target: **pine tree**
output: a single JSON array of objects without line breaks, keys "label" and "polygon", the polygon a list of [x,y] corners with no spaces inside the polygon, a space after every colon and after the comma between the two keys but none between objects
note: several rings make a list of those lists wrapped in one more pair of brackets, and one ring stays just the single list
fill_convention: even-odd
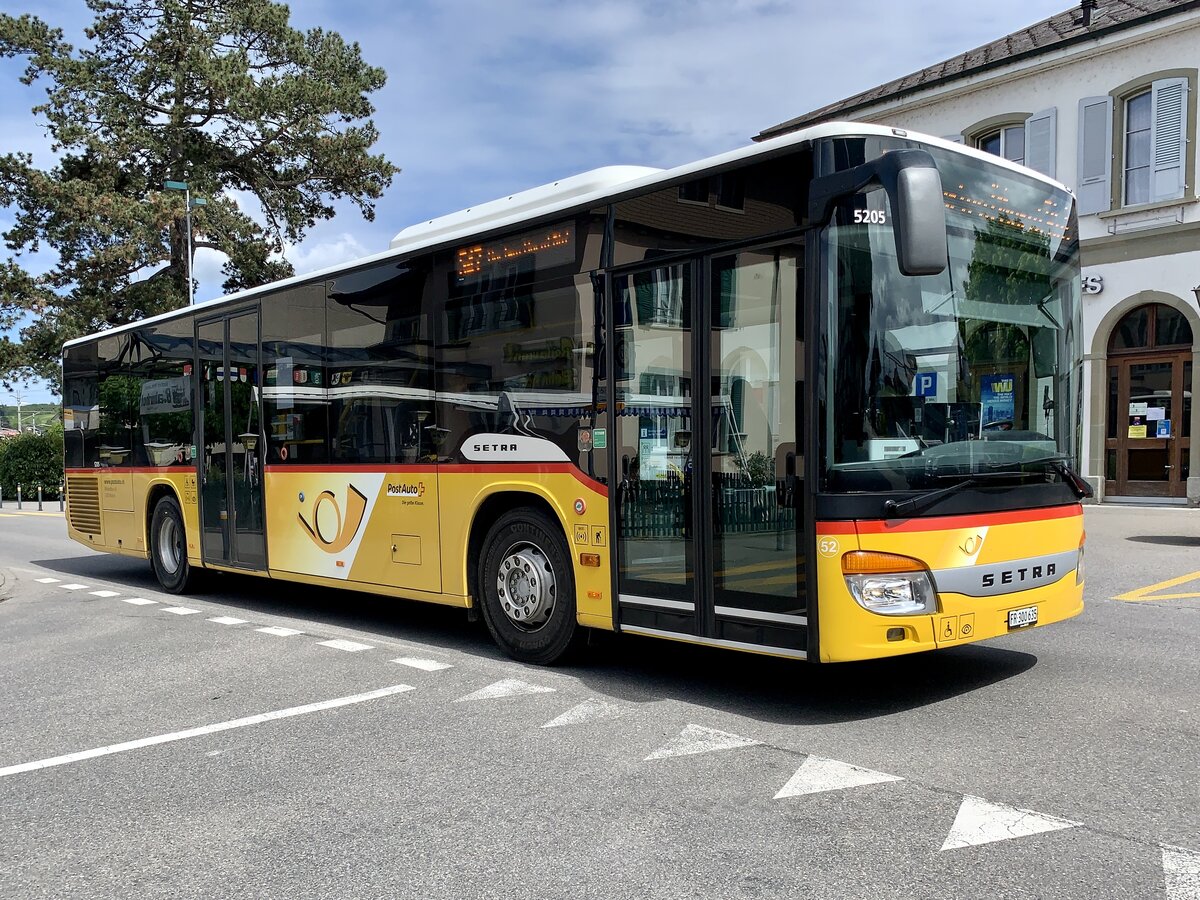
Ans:
[{"label": "pine tree", "polygon": [[287,6],[265,0],[86,0],[95,18],[78,50],[63,40],[63,32],[32,15],[0,16],[0,56],[26,58],[23,84],[46,84],[47,100],[32,110],[46,125],[57,161],[50,169],[37,168],[28,152],[0,156],[0,200],[16,217],[3,239],[16,254],[51,251],[55,263],[48,273],[34,277],[15,259],[0,265],[0,328],[33,314],[17,342],[0,341],[0,380],[37,375],[57,384],[60,343],[74,336],[167,311],[188,303],[188,259],[184,194],[163,189],[167,180],[187,182],[194,197],[207,197],[207,204],[191,210],[192,248],[210,248],[225,254],[223,289],[231,292],[293,274],[281,253],[285,242],[297,243],[316,222],[333,216],[335,200],[347,200],[371,221],[375,203],[398,170],[382,155],[369,153],[378,136],[368,95],[384,86],[385,72],[364,62],[358,46],[329,31],[292,29]]}]

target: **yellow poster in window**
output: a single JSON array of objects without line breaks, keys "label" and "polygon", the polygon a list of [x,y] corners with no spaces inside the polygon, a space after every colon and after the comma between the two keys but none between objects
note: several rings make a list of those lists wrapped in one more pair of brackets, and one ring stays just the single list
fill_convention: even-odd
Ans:
[{"label": "yellow poster in window", "polygon": [[1140,425],[1132,425],[1128,427],[1128,438],[1146,438],[1147,434],[1147,426],[1144,424]]}]

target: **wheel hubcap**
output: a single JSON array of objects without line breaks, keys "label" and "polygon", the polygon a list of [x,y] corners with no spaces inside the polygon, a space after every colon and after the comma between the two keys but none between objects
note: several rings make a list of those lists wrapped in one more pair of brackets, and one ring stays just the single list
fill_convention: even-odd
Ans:
[{"label": "wheel hubcap", "polygon": [[554,608],[556,596],[556,583],[553,568],[545,553],[538,546],[528,543],[522,543],[511,546],[500,564],[497,579],[497,590],[502,609],[513,624],[524,631],[536,631],[548,621]]},{"label": "wheel hubcap", "polygon": [[173,574],[178,571],[182,557],[182,549],[178,527],[173,519],[166,518],[160,529],[158,544],[158,553],[160,564],[166,573]]}]

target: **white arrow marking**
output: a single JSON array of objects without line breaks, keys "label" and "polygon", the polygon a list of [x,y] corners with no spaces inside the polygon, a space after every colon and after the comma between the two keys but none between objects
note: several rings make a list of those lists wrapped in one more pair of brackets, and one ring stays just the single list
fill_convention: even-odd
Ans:
[{"label": "white arrow marking", "polygon": [[1080,826],[1082,823],[988,801],[978,797],[965,795],[949,835],[940,849],[945,850],[977,845]]},{"label": "white arrow marking", "polygon": [[625,712],[622,707],[601,700],[589,698],[541,727],[546,728],[556,727],[579,724],[588,721],[616,718]]},{"label": "white arrow marking", "polygon": [[703,727],[690,723],[680,735],[665,746],[645,757],[645,761],[685,755],[690,755],[757,745],[761,742],[718,730]]},{"label": "white arrow marking", "polygon": [[503,679],[473,693],[459,698],[455,702],[495,699],[512,696],[555,692],[554,688],[535,685],[516,679]]},{"label": "white arrow marking", "polygon": [[879,783],[902,781],[901,777],[859,767],[843,762],[810,755],[780,791],[775,795],[775,799],[845,789]]},{"label": "white arrow marking", "polygon": [[1200,853],[1182,848],[1164,845],[1162,849],[1162,858],[1167,896],[1168,900],[1200,900]]}]

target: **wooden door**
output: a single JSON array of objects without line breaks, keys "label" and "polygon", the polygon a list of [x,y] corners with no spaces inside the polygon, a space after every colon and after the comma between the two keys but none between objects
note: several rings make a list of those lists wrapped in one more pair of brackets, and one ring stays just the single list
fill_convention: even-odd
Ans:
[{"label": "wooden door", "polygon": [[1190,440],[1185,423],[1190,413],[1190,394],[1185,394],[1185,371],[1190,360],[1189,352],[1132,356],[1114,359],[1109,366],[1109,424],[1106,442],[1106,492],[1117,496],[1186,497],[1187,460]]}]

